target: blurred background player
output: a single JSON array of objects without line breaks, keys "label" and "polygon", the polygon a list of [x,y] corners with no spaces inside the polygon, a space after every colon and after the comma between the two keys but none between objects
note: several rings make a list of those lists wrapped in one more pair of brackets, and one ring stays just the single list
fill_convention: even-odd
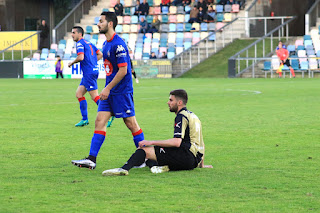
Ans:
[{"label": "blurred background player", "polygon": [[62,79],[63,77],[63,69],[64,65],[62,60],[61,59],[59,55],[57,57],[57,62],[56,60],[55,65],[56,79],[60,78],[59,77],[59,74]]},{"label": "blurred background player", "polygon": [[77,55],[78,55],[76,59],[68,64],[68,67],[70,67],[74,64],[80,62],[80,69],[82,70],[83,76],[79,86],[76,91],[76,96],[80,104],[80,108],[82,119],[79,123],[75,124],[76,127],[81,127],[89,124],[88,117],[87,106],[87,102],[84,96],[88,91],[93,101],[98,105],[100,97],[98,94],[98,88],[97,81],[99,73],[97,62],[99,60],[103,57],[101,51],[96,48],[93,44],[88,41],[84,40],[83,37],[84,31],[82,27],[76,26],[72,30],[72,36],[73,40],[77,42],[76,45]]},{"label": "blurred background player", "polygon": [[131,69],[130,58],[126,43],[114,32],[117,25],[117,17],[115,13],[111,12],[102,12],[98,24],[99,32],[105,34],[107,39],[103,45],[103,57],[106,74],[106,82],[105,87],[100,94],[100,102],[98,107],[98,111],[95,123],[95,129],[91,144],[89,155],[87,158],[80,160],[73,160],[72,162],[75,166],[93,169],[96,167],[96,159],[100,149],[105,139],[106,133],[106,124],[113,114],[117,118],[122,118],[125,124],[131,132],[135,146],[138,147],[139,142],[144,140],[144,133],[140,128],[136,119],[133,98],[133,89]]},{"label": "blurred background player", "polygon": [[293,77],[294,79],[295,77],[295,73],[293,68],[291,67],[290,62],[288,59],[289,55],[289,53],[285,45],[281,42],[283,41],[279,41],[278,48],[277,46],[276,52],[278,57],[280,61],[280,65],[278,71],[277,69],[277,73],[279,73],[279,77],[282,77],[282,70],[285,64],[286,65],[288,66]]},{"label": "blurred background player", "polygon": [[201,168],[212,168],[212,165],[204,165],[204,153],[205,149],[202,132],[201,122],[197,116],[186,108],[186,106],[188,99],[187,91],[181,89],[170,91],[169,101],[167,102],[170,112],[174,112],[176,115],[174,129],[174,135],[171,139],[160,141],[142,141],[139,143],[139,147],[127,162],[127,163],[120,168],[106,170],[102,173],[104,176],[123,175],[128,175],[128,171],[135,166],[139,165],[145,161],[145,159],[150,159],[158,162],[158,165],[151,167],[151,172],[156,173],[160,173],[172,170],[191,170],[199,166]]}]

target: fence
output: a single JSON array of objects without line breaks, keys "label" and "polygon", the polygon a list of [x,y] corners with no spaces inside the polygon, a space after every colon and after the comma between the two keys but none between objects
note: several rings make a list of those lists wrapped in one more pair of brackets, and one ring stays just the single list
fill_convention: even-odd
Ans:
[{"label": "fence", "polygon": [[[32,43],[35,36],[36,36],[37,40],[36,38],[37,42],[38,40],[40,32],[40,31],[37,32],[18,42],[1,51],[0,50],[0,55],[2,55],[2,61],[7,60],[17,60],[15,59],[23,60],[24,57],[28,56],[33,54],[34,53],[32,52],[37,50],[33,50],[32,45],[33,47],[33,43]],[[23,43],[27,41],[31,42],[30,43],[30,51],[26,49],[25,48]],[[8,59],[8,52],[10,52],[11,50],[11,59]],[[13,49],[17,49],[18,45],[20,45],[20,50],[15,50]],[[6,58],[5,56],[6,54]],[[19,56],[21,57],[18,57]]]},{"label": "fence", "polygon": [[317,22],[317,18],[318,20],[320,13],[319,15],[320,7],[320,0],[316,0],[316,1],[313,5],[308,11],[305,15],[305,34],[308,35],[310,34],[310,28],[316,26]]},{"label": "fence", "polygon": [[[278,43],[278,41],[284,38],[288,41],[289,35],[289,23],[296,19],[296,15],[295,17],[287,17],[291,19],[286,21],[281,25],[280,25],[261,38],[254,42],[250,45],[229,58],[228,63],[228,77],[232,78],[235,77],[239,77],[243,73],[247,71],[252,67],[252,77],[255,78],[255,64],[259,61],[258,57],[267,57],[271,54]],[[285,32],[287,34],[281,34]],[[276,33],[279,36],[275,36]]]},{"label": "fence", "polygon": [[78,3],[74,9],[70,11],[67,15],[52,31],[52,35],[53,43],[56,43],[65,36],[67,32],[71,31],[71,30],[75,23],[81,22],[80,21],[83,15],[88,14],[90,10],[93,5],[97,5],[98,0],[83,0]]}]

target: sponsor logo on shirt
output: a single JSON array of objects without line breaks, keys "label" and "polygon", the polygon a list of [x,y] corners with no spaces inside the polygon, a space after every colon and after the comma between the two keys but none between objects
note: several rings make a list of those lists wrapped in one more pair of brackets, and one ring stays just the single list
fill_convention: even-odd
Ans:
[{"label": "sponsor logo on shirt", "polygon": [[124,51],[126,49],[121,45],[117,45],[117,48],[116,53]]},{"label": "sponsor logo on shirt", "polygon": [[180,128],[181,121],[177,123],[176,122],[175,127]]}]

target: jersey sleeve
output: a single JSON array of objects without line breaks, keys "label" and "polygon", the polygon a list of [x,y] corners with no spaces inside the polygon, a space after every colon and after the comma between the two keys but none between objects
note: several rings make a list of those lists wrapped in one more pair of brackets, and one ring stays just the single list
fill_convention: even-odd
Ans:
[{"label": "jersey sleeve", "polygon": [[120,69],[120,67],[128,66],[127,61],[127,51],[125,45],[121,44],[123,43],[118,43],[115,47],[115,52],[117,65]]},{"label": "jersey sleeve", "polygon": [[182,138],[182,140],[185,136],[185,132],[188,125],[188,121],[182,114],[178,114],[175,119],[174,132],[174,138]]},{"label": "jersey sleeve", "polygon": [[82,43],[78,42],[76,45],[77,55],[84,54],[84,47]]}]

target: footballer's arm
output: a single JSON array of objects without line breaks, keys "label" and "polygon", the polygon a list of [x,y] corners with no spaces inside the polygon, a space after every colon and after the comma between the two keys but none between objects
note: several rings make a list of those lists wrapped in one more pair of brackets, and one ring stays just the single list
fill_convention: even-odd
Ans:
[{"label": "footballer's arm", "polygon": [[73,62],[69,62],[68,67],[70,67],[74,64],[80,62],[84,60],[84,54],[82,53],[78,55]]},{"label": "footballer's arm", "polygon": [[100,61],[98,60],[102,59],[103,55],[101,51],[99,49],[96,53],[97,57],[97,61]]},{"label": "footballer's arm", "polygon": [[110,93],[110,90],[114,87],[124,78],[127,73],[127,66],[122,66],[124,67],[119,67],[119,70],[111,82],[101,91],[100,95],[100,99],[102,100],[106,100],[108,97]]},{"label": "footballer's arm", "polygon": [[145,146],[152,146],[169,147],[180,147],[182,140],[181,138],[170,138],[172,139],[157,141],[146,141],[146,140],[139,142],[139,147],[141,148]]}]

